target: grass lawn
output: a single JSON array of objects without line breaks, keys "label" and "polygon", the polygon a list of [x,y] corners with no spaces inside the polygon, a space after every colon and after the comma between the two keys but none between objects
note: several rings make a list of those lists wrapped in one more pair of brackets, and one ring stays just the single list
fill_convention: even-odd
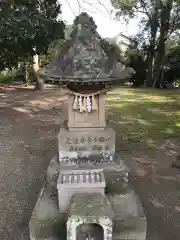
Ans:
[{"label": "grass lawn", "polygon": [[180,146],[180,90],[164,90],[142,89],[137,89],[119,88],[107,94],[108,118],[116,131],[117,139],[117,149],[119,143],[127,141],[129,143],[138,144],[138,147],[145,149],[151,149],[164,142],[168,139],[172,139]]}]

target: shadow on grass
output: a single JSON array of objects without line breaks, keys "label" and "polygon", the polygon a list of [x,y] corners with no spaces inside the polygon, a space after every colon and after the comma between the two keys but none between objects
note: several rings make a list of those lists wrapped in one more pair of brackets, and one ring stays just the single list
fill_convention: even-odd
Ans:
[{"label": "shadow on grass", "polygon": [[121,151],[126,150],[123,157],[127,156],[124,160],[129,164],[131,171],[131,183],[133,187],[138,194],[143,205],[148,224],[146,240],[158,240],[179,239],[180,228],[178,224],[179,222],[179,173],[170,167],[174,155],[176,155],[180,144],[180,95],[178,91],[164,91],[141,89],[127,89],[121,88],[107,94],[108,113],[108,117],[112,123],[116,131],[117,141],[116,145],[117,151]]}]

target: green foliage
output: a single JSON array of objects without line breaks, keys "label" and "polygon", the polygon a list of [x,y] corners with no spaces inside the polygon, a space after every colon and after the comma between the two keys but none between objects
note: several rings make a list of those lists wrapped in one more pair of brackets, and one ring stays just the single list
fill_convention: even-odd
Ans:
[{"label": "green foliage", "polygon": [[[156,19],[154,19],[155,13],[154,8],[156,4],[159,1],[153,0],[111,0],[112,5],[115,7],[116,11],[116,17],[119,19],[123,20],[128,21],[133,18],[138,17],[140,22],[139,23],[141,27],[140,26],[140,31],[138,34],[142,36],[145,35],[149,34],[152,25],[154,24],[159,25],[159,15],[156,15]],[[150,40],[148,39],[144,39],[145,41]]]},{"label": "green foliage", "polygon": [[5,70],[0,72],[0,84],[6,84],[11,83],[15,74],[16,70],[14,68],[13,70],[5,69]]},{"label": "green foliage", "polygon": [[167,40],[166,45],[166,55],[168,56],[175,57],[175,56],[180,58],[180,41],[179,36],[174,36]]},{"label": "green foliage", "polygon": [[[143,59],[146,59],[147,64],[146,65],[147,69],[145,79],[145,85],[148,86],[155,86],[153,87],[163,86],[163,81],[161,72],[163,68],[165,63],[166,65],[169,54],[178,56],[179,50],[175,42],[167,42],[171,37],[172,34],[178,34],[180,29],[180,0],[168,0],[164,1],[154,0],[111,0],[112,4],[116,9],[116,14],[119,19],[127,21],[128,19],[137,17],[140,18],[140,28],[139,32],[136,37],[138,39],[139,45],[144,55]],[[175,44],[173,46],[170,44]]]},{"label": "green foliage", "polygon": [[64,28],[65,26],[63,22],[57,20],[58,15],[61,13],[60,9],[60,5],[57,0],[40,0],[36,1],[30,0],[25,1],[15,0],[10,0],[8,1],[1,1],[0,6],[0,29],[1,33],[0,44],[0,59],[1,57],[0,69],[4,69],[6,67],[11,68],[17,65],[19,61],[23,61],[30,55],[34,54],[33,50],[34,51],[39,54],[40,53],[46,53],[49,45],[54,39],[60,38],[64,38]]},{"label": "green foliage", "polygon": [[137,5],[138,5],[138,1],[136,0],[111,0],[111,1],[113,5],[116,9],[120,9],[121,10],[116,12],[116,17],[120,18],[121,17],[128,17],[124,19],[127,21],[132,18],[135,17],[136,13]]},{"label": "green foliage", "polygon": [[139,48],[134,48],[134,46],[129,46],[128,50],[126,52],[126,56],[127,56],[129,60],[129,64],[128,65],[133,68],[136,72],[133,76],[131,80],[134,86],[140,86],[144,84],[145,77],[146,75],[147,63],[144,59],[144,55],[141,50],[140,52],[138,49]]}]

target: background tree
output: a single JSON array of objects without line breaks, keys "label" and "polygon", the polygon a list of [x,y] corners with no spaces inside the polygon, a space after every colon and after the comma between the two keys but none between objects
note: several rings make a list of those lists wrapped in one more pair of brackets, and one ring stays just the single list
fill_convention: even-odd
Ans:
[{"label": "background tree", "polygon": [[[10,68],[18,66],[19,62],[24,62],[30,56],[34,56],[47,53],[48,48],[50,43],[55,39],[64,38],[64,31],[65,25],[62,21],[58,20],[58,17],[61,12],[61,7],[57,0],[40,0],[36,1],[30,0],[25,1],[15,0],[11,0],[7,1],[0,1],[0,31],[1,35],[0,42],[0,53],[1,61],[0,68],[1,70],[6,67]],[[36,86],[40,89],[44,86],[38,83],[38,78]]]},{"label": "background tree", "polygon": [[141,38],[141,42],[147,43],[148,41],[148,51],[147,60],[146,58],[148,70],[145,79],[145,85],[148,86],[152,85],[152,82],[154,52],[159,21],[158,10],[158,1],[154,0],[111,0],[111,1],[113,5],[116,9],[119,9],[116,14],[117,18],[125,17],[126,22],[127,21],[131,18],[135,18],[141,16],[140,23],[142,27],[141,31],[139,32],[137,38]]},{"label": "background tree", "polygon": [[163,85],[161,74],[164,64],[166,44],[167,41],[173,33],[178,33],[180,26],[180,14],[179,16],[180,5],[179,1],[173,0],[111,0],[112,4],[117,10],[116,14],[118,18],[125,17],[126,21],[131,18],[140,17],[140,23],[142,27],[137,37],[141,37],[141,43],[143,43],[143,46],[148,46],[147,57],[146,55],[147,68],[145,82],[145,86],[149,87],[151,86],[158,87]]},{"label": "background tree", "polygon": [[135,87],[139,87],[143,85],[146,77],[146,72],[148,67],[147,65],[147,61],[145,61],[146,54],[145,49],[145,45],[144,48],[139,49],[137,45],[138,44],[133,44],[131,43],[128,48],[125,54],[129,60],[129,62],[128,66],[134,69],[135,70],[135,74],[132,76],[131,81]]}]

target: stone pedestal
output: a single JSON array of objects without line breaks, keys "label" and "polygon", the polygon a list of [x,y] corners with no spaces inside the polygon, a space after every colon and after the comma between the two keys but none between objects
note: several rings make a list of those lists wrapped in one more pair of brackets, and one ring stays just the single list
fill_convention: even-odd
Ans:
[{"label": "stone pedestal", "polygon": [[[82,240],[87,239],[110,240],[123,240],[128,239],[145,240],[146,230],[146,220],[140,203],[138,198],[132,189],[130,189],[128,182],[128,172],[119,156],[115,155],[115,134],[114,130],[106,126],[105,107],[105,91],[109,90],[106,86],[113,84],[114,78],[110,62],[103,49],[100,43],[101,38],[96,31],[96,26],[92,18],[85,13],[83,13],[76,18],[71,37],[64,45],[52,63],[40,72],[53,80],[65,85],[68,90],[68,113],[67,126],[61,128],[58,138],[58,159],[53,159],[48,168],[47,177],[47,182],[39,197],[30,221],[30,236],[31,240]],[[131,74],[125,74],[125,68],[121,74],[124,77],[131,77]]]},{"label": "stone pedestal", "polygon": [[[87,193],[76,194],[71,199],[69,207],[69,214],[60,212],[59,205],[59,196],[56,192],[56,189],[54,183],[55,179],[53,176],[59,175],[58,170],[63,171],[58,158],[54,157],[49,167],[51,169],[47,174],[47,183],[41,192],[38,198],[29,223],[30,237],[31,240],[56,240],[60,239],[65,240],[69,237],[74,236],[78,231],[82,223],[93,224],[95,223],[101,225],[103,229],[107,234],[107,228],[109,225],[111,232],[109,235],[109,239],[116,240],[127,240],[131,239],[142,240],[146,240],[146,219],[141,204],[137,195],[131,188],[124,176],[125,172],[127,173],[122,159],[116,155],[116,163],[119,165],[105,165],[104,173],[107,189],[105,195],[101,195],[101,199],[105,201],[105,207],[101,208],[97,207],[96,203],[100,203],[103,207],[102,201],[99,202],[96,196],[99,193],[94,193],[95,198],[91,200]],[[115,214],[111,216],[106,214],[106,209]],[[109,208],[106,204],[108,198]],[[106,240],[107,235],[103,236]],[[79,202],[79,198],[83,203]],[[107,215],[108,219],[104,219]],[[102,214],[98,210],[100,209]],[[88,207],[86,207],[88,202]]]}]

